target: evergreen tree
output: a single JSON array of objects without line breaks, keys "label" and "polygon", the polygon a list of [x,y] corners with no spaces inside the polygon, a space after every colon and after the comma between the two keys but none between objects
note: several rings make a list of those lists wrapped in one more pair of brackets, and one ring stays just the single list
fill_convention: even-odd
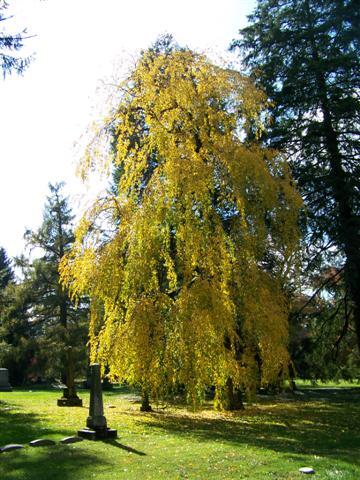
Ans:
[{"label": "evergreen tree", "polygon": [[[32,59],[29,57],[23,58],[13,53],[20,51],[23,46],[26,35],[26,30],[16,34],[12,34],[2,30],[0,33],[0,68],[2,69],[4,77],[14,71],[19,74],[23,73],[23,72],[29,64]],[[8,8],[8,4],[6,0],[0,0],[0,25],[10,18],[5,12]]]},{"label": "evergreen tree", "polygon": [[26,284],[20,284],[10,283],[0,294],[0,365],[8,369],[12,385],[21,385],[29,381],[36,380],[42,375],[44,366],[40,359],[37,338],[37,326],[30,321],[30,312],[32,300],[31,293]]},{"label": "evergreen tree", "polygon": [[0,246],[0,290],[4,289],[10,282],[14,280],[14,273],[11,265],[11,261],[8,257],[4,248]]},{"label": "evergreen tree", "polygon": [[37,331],[36,335],[39,346],[40,356],[46,357],[47,376],[60,374],[63,383],[67,383],[67,356],[66,347],[72,346],[78,366],[82,365],[83,372],[86,364],[87,304],[80,301],[77,309],[70,300],[67,290],[59,282],[59,265],[62,258],[69,250],[74,239],[72,229],[73,216],[66,197],[62,194],[63,182],[55,185],[49,185],[50,193],[45,205],[42,224],[37,231],[27,231],[25,236],[30,247],[40,249],[41,256],[33,261],[24,264],[25,277],[24,281],[32,291],[31,320]]},{"label": "evergreen tree", "polygon": [[341,299],[343,312],[347,301],[348,315],[344,316],[339,335],[354,322],[360,349],[360,200],[359,119],[360,106],[359,13],[358,2],[351,0],[258,0],[257,8],[249,18],[250,25],[242,30],[240,39],[233,42],[231,48],[240,50],[244,61],[256,82],[262,85],[271,102],[272,124],[267,137],[263,137],[267,144],[287,153],[294,177],[303,196],[308,216],[305,228],[305,247],[308,254],[306,272],[310,272],[319,266],[319,273],[325,262],[329,265],[344,271],[345,288]]},{"label": "evergreen tree", "polygon": [[32,338],[31,326],[28,320],[27,310],[30,302],[29,292],[25,288],[18,286],[15,282],[15,277],[11,262],[6,253],[5,248],[0,248],[0,365],[9,369],[11,381],[13,385],[21,385],[33,372],[32,365],[35,349],[35,342]]}]

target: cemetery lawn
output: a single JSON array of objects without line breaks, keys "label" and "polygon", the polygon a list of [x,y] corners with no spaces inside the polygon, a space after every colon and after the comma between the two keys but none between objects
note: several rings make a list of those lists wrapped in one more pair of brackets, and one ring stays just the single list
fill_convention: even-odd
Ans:
[{"label": "cemetery lawn", "polygon": [[[0,453],[0,480],[88,480],[93,478],[101,480],[120,479],[132,480],[219,479],[298,479],[306,477],[298,471],[300,467],[313,467],[316,473],[312,478],[351,480],[360,479],[360,387],[347,388],[305,388],[293,397],[261,397],[256,404],[247,407],[243,413],[218,413],[207,407],[200,411],[187,411],[181,406],[160,405],[153,413],[140,413],[136,393],[121,388],[105,393],[104,401],[105,411],[109,426],[118,430],[118,439],[110,441],[85,441],[66,446],[58,443],[61,438],[75,434],[78,429],[85,426],[89,399],[88,392],[80,391],[85,407],[56,407],[56,399],[60,397],[58,390],[16,390],[12,392],[0,392],[0,446],[11,443],[25,444],[25,449]],[[58,441],[55,447],[29,447],[28,442],[37,438],[48,438]]]}]

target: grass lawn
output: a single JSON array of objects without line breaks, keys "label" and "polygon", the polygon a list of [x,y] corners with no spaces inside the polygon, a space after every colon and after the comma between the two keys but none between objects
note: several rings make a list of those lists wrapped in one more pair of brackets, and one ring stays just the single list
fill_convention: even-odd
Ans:
[{"label": "grass lawn", "polygon": [[[257,404],[250,406],[243,412],[232,414],[218,413],[206,408],[202,411],[190,412],[180,407],[168,406],[151,413],[140,413],[137,398],[134,393],[121,389],[105,393],[104,404],[109,427],[118,429],[118,441],[84,441],[76,444],[34,448],[27,446],[24,449],[0,454],[0,480],[86,480],[94,478],[103,480],[114,479],[167,479],[298,479],[306,477],[298,471],[301,466],[312,466],[317,473],[312,478],[360,480],[360,388],[352,388],[305,388],[293,398],[262,397]],[[0,392],[0,446],[10,443],[26,443],[37,438],[49,438],[59,441],[62,437],[75,434],[78,429],[85,426],[89,399],[88,392],[79,392],[85,403],[84,408],[56,407],[56,400],[60,392],[39,390],[34,391],[16,390],[8,393]]]}]

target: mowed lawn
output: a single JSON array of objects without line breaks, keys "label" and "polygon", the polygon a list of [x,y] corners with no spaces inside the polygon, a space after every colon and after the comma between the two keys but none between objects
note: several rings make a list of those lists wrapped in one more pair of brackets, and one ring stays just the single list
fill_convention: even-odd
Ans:
[{"label": "mowed lawn", "polygon": [[[118,389],[104,394],[105,412],[109,426],[118,430],[118,439],[114,441],[84,441],[76,444],[34,448],[27,445],[23,450],[0,453],[0,480],[41,480],[136,479],[140,480],[153,479],[295,479],[311,477],[300,473],[298,468],[306,466],[314,468],[316,473],[311,478],[360,480],[360,388],[311,388],[307,387],[294,397],[263,397],[240,413],[219,413],[207,408],[197,411],[188,411],[180,406],[161,405],[152,413],[140,413],[137,395],[126,389]],[[33,390],[35,391],[17,390],[8,393],[0,392],[0,446],[11,443],[26,443],[37,438],[50,438],[58,441],[85,426],[90,393],[84,391],[79,392],[85,404],[83,408],[56,407],[56,400],[60,395],[58,391]]]}]

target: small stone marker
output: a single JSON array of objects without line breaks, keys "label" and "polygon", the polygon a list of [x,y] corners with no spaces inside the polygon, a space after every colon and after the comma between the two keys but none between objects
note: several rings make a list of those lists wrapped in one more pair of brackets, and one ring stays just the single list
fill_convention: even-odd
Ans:
[{"label": "small stone marker", "polygon": [[0,391],[12,391],[12,388],[9,382],[9,376],[8,369],[4,368],[0,368]]},{"label": "small stone marker", "polygon": [[0,452],[5,452],[9,451],[16,450],[24,448],[24,446],[20,444],[9,444],[2,447],[0,448]]},{"label": "small stone marker", "polygon": [[77,436],[68,436],[70,437],[66,437],[61,440],[60,443],[65,444],[70,444],[79,442],[85,440],[81,437]]},{"label": "small stone marker", "polygon": [[113,429],[108,428],[105,416],[104,415],[103,401],[100,371],[100,365],[96,363],[90,366],[91,374],[91,385],[90,398],[89,415],[87,419],[87,428],[78,431],[78,435],[82,437],[90,440],[110,438],[117,438],[117,431]]},{"label": "small stone marker", "polygon": [[52,440],[48,439],[37,439],[29,442],[29,445],[33,447],[48,446],[52,446],[56,444],[56,442]]},{"label": "small stone marker", "polygon": [[313,469],[309,467],[303,467],[299,469],[299,472],[306,474],[313,474],[315,473],[314,469]]}]

